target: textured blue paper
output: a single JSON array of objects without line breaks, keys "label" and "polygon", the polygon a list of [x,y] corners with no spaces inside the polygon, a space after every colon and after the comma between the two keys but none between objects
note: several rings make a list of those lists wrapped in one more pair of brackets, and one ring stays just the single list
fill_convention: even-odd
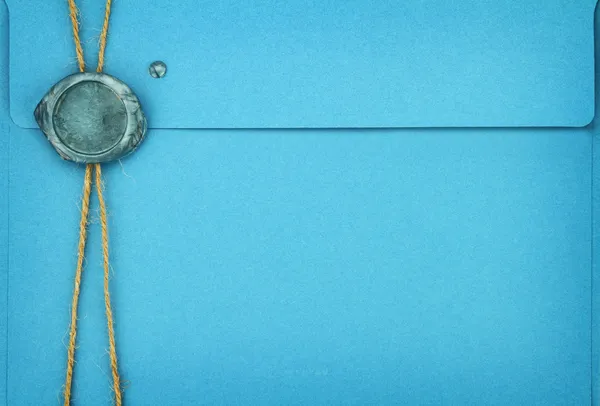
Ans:
[{"label": "textured blue paper", "polygon": [[[131,404],[338,404],[583,405],[592,403],[592,275],[597,283],[597,264],[598,206],[592,207],[592,193],[598,200],[598,142],[596,127],[576,129],[516,129],[233,131],[153,130],[138,154],[106,168],[113,269],[112,288],[122,375],[127,382],[126,401]],[[0,47],[0,188],[0,273],[8,263],[7,328],[0,316],[0,329],[6,332],[8,361],[0,376],[0,390],[5,381],[7,405],[58,404],[64,375],[70,297],[75,259],[82,168],[59,160],[38,130],[20,128],[10,121],[7,106],[7,58]],[[111,401],[103,305],[98,213],[94,205],[80,310],[80,329],[74,404],[109,405]],[[6,42],[6,11],[0,6],[0,41]]]},{"label": "textured blue paper", "polygon": [[[456,126],[585,126],[593,117],[593,10],[596,0],[441,0],[419,1],[379,0],[287,0],[156,1],[130,0],[114,4],[106,70],[130,84],[154,115],[148,117],[151,128],[441,127]],[[36,128],[31,112],[52,83],[77,70],[65,1],[9,0],[11,26],[11,116],[20,127]],[[80,2],[86,54],[92,66],[95,62],[104,6],[103,1],[87,0]],[[170,67],[167,76],[158,82],[147,74],[148,65],[160,58]]]},{"label": "textured blue paper", "polygon": [[[7,369],[6,361],[7,357],[7,306],[8,292],[7,288],[8,280],[8,250],[9,232],[8,227],[9,215],[8,206],[9,202],[8,193],[8,145],[10,124],[8,107],[8,47],[0,47],[0,403],[6,399]],[[0,1],[0,44],[8,44],[8,35],[7,16],[5,4]]]}]

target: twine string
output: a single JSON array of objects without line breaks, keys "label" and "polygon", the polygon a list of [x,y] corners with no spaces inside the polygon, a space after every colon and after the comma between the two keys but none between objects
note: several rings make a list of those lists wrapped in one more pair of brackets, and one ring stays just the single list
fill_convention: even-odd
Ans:
[{"label": "twine string", "polygon": [[107,324],[109,343],[109,350],[111,370],[113,379],[113,388],[115,395],[116,406],[120,406],[122,402],[121,395],[120,379],[118,369],[116,350],[116,346],[114,334],[113,317],[110,298],[109,285],[109,275],[110,271],[109,258],[108,226],[107,221],[106,206],[103,194],[103,187],[101,165],[95,163],[96,175],[96,188],[99,202],[100,210],[103,258],[104,280],[104,291],[105,309],[107,320]]},{"label": "twine string", "polygon": [[[110,300],[109,283],[110,272],[108,230],[106,207],[103,191],[102,171],[100,163],[86,164],[83,188],[79,234],[78,255],[71,308],[71,317],[67,358],[67,367],[64,392],[64,406],[70,405],[76,344],[77,326],[77,314],[87,235],[87,228],[92,180],[92,170],[95,169],[95,180],[100,209],[104,279],[104,294],[109,344],[110,365],[113,381],[113,390],[115,394],[115,405],[122,406],[122,396],[118,368],[114,330],[113,314]],[[78,10],[74,0],[68,0],[69,12],[78,64],[79,72],[85,72],[85,64],[83,50],[79,34]],[[97,72],[102,72],[104,65],[104,57],[107,39],[112,0],[106,0],[104,19],[100,39]]]},{"label": "twine string", "polygon": [[75,347],[77,330],[77,312],[80,288],[81,279],[86,241],[89,206],[91,187],[92,169],[91,165],[87,165],[85,172],[81,210],[80,231],[79,235],[78,254],[77,264],[74,285],[74,289],[71,308],[71,316],[66,377],[64,394],[65,406],[68,406],[70,401],[71,389],[75,351]]}]

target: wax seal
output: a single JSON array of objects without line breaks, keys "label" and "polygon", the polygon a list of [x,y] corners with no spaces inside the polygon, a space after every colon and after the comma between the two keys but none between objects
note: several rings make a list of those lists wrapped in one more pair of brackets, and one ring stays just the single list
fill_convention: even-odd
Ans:
[{"label": "wax seal", "polygon": [[134,151],[143,140],[146,130],[146,120],[137,97],[125,83],[107,74],[86,72],[71,75],[61,80],[50,89],[37,106],[34,113],[36,121],[47,138],[63,159],[84,163],[96,163],[117,160]]}]

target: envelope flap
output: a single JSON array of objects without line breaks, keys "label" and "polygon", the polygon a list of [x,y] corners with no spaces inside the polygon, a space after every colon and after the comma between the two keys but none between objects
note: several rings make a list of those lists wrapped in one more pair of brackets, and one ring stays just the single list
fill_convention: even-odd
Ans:
[{"label": "envelope flap", "polygon": [[[436,127],[503,126],[584,126],[593,118],[593,11],[596,0],[522,0],[402,1],[384,0],[297,0],[213,1],[181,0],[131,1],[114,3],[105,71],[127,82],[140,97],[152,128]],[[8,0],[10,15],[10,93],[12,118],[20,127],[35,127],[32,110],[53,83],[77,70],[66,1]],[[78,1],[88,68],[94,69],[104,5],[102,1]],[[148,73],[148,65],[154,60],[165,60],[169,71],[163,79],[154,79]]]}]

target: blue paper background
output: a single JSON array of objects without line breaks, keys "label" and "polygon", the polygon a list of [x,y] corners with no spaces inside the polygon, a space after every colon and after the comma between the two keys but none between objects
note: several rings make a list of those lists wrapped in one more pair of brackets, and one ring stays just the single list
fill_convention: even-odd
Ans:
[{"label": "blue paper background", "polygon": [[[114,3],[106,70],[115,74],[134,88],[150,112],[149,125],[154,128],[264,128],[449,127],[584,126],[593,118],[593,10],[596,0],[439,0],[417,1],[379,0],[297,0],[209,1],[189,0],[144,2],[139,0]],[[31,112],[49,86],[77,68],[65,1],[8,0],[11,24],[11,117],[21,127],[36,128]],[[87,60],[94,65],[105,2],[85,0],[79,2]],[[164,58],[171,74],[158,83],[146,73],[150,61]]]},{"label": "blue paper background", "polygon": [[[592,319],[592,276],[597,279],[597,247],[599,187],[597,131],[593,126],[584,128],[540,129],[252,130],[153,130],[139,152],[122,162],[105,166],[114,274],[112,284],[119,351],[128,404],[456,404],[589,405],[598,372],[591,351],[597,316]],[[38,130],[20,128],[8,119],[6,47],[0,50],[1,85],[0,204],[0,271],[8,278],[6,319],[0,316],[0,327],[6,331],[6,361],[0,373],[8,405],[60,403],[77,235],[78,210],[83,168],[59,160]],[[102,294],[98,214],[94,205],[80,310],[80,329],[74,404],[102,405],[111,403]],[[0,43],[7,43],[6,10],[0,6]]]},{"label": "blue paper background", "polygon": [[[7,399],[7,353],[8,349],[7,344],[8,332],[7,328],[8,314],[7,304],[8,298],[8,250],[9,232],[8,228],[9,216],[8,206],[9,202],[8,193],[8,149],[10,122],[8,118],[8,47],[0,47],[0,120],[1,124],[0,157],[0,277],[0,309],[5,309],[0,318],[0,399]],[[7,15],[4,3],[0,3],[0,14],[2,23],[0,27],[0,43],[4,44],[8,43],[8,36]]]}]

